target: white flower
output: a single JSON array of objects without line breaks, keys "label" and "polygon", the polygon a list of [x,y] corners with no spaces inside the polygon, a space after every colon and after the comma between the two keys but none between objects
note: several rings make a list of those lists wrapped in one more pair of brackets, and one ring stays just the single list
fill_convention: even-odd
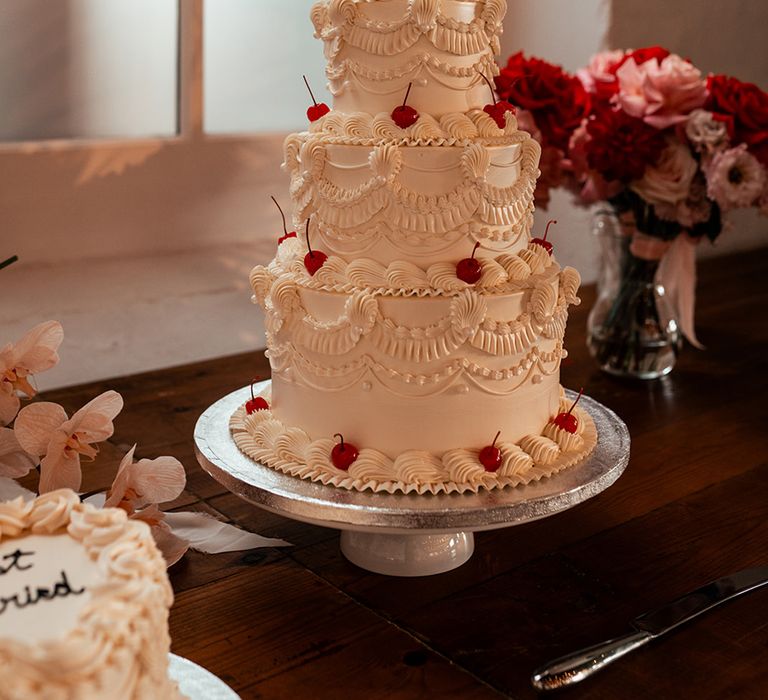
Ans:
[{"label": "white flower", "polygon": [[736,147],[716,154],[712,159],[707,169],[707,176],[708,182],[707,193],[710,198],[715,200],[724,211],[735,208],[752,206],[762,195],[766,184],[766,173],[759,161],[747,151],[746,143]]},{"label": "white flower", "polygon": [[698,151],[711,152],[719,150],[728,145],[728,131],[725,122],[715,119],[711,112],[701,109],[697,109],[690,113],[685,127],[686,135]]}]

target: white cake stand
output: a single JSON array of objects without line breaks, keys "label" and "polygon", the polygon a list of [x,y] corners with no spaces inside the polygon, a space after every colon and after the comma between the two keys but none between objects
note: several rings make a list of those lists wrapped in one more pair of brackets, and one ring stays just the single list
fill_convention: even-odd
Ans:
[{"label": "white cake stand", "polygon": [[[615,482],[625,469],[629,460],[630,438],[625,424],[609,409],[585,395],[579,405],[590,413],[598,430],[598,445],[586,459],[560,473],[530,485],[469,494],[414,495],[361,492],[326,486],[278,472],[256,462],[240,452],[229,432],[229,418],[250,396],[250,387],[245,387],[224,397],[209,407],[198,420],[194,435],[197,458],[203,469],[229,490],[249,502],[281,516],[341,531],[341,549],[346,558],[362,568],[382,574],[398,576],[423,576],[446,572],[463,564],[471,557],[474,549],[473,532],[519,525],[558,513],[595,496]],[[253,386],[257,394],[270,385],[269,380]]]},{"label": "white cake stand", "polygon": [[239,696],[215,675],[191,661],[173,654],[169,654],[169,675],[172,680],[176,681],[183,696],[189,700],[240,700]]}]

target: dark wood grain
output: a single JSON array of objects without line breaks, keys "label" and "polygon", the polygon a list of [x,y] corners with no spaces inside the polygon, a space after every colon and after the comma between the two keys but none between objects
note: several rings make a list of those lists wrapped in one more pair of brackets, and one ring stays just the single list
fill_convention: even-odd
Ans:
[{"label": "dark wood grain", "polygon": [[[631,618],[711,579],[768,560],[768,288],[765,282],[768,250],[702,262],[698,295],[697,328],[707,351],[686,348],[671,376],[653,383],[622,381],[600,374],[585,349],[585,320],[595,290],[583,290],[584,304],[572,315],[566,342],[570,352],[561,372],[565,386],[585,386],[590,395],[615,410],[629,424],[633,455],[625,475],[603,495],[561,514],[528,525],[476,535],[476,554],[464,567],[440,576],[421,579],[394,579],[363,572],[341,557],[335,531],[286,520],[246,504],[209,478],[195,463],[191,434],[197,417],[212,402],[269,370],[262,353],[253,353],[48,393],[44,398],[59,401],[72,411],[106,388],[118,389],[127,401],[114,437],[86,472],[84,488],[106,487],[123,452],[136,442],[140,457],[173,454],[184,462],[189,474],[187,489],[170,507],[200,509],[262,534],[287,539],[295,546],[213,556],[191,553],[170,572],[177,598],[170,618],[174,651],[203,665],[227,681],[244,698],[455,698],[534,697],[528,678],[535,667],[561,654],[625,632]],[[768,698],[768,588],[731,603],[625,659],[580,686],[557,695],[612,700],[619,698]]]}]

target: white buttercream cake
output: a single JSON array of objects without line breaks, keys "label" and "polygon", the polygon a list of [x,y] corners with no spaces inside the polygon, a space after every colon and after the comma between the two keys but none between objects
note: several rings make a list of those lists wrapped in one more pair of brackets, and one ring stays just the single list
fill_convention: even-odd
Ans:
[{"label": "white buttercream cake", "polygon": [[[549,246],[530,237],[541,147],[518,127],[513,110],[495,116],[487,106],[496,104],[487,81],[499,72],[495,63],[506,0],[321,0],[310,12],[317,36],[324,42],[333,108],[284,143],[297,236],[280,240],[274,260],[250,274],[255,300],[264,308],[272,382],[261,403],[241,407],[230,420],[233,436],[241,450],[259,462],[289,474],[346,488],[431,493],[512,487],[548,476],[585,458],[597,441],[590,415],[566,400],[558,380],[569,304],[578,303],[579,272],[558,266]],[[405,122],[392,112],[405,101],[417,113]],[[477,275],[469,277],[460,270],[473,257]],[[558,414],[571,412],[570,420],[557,420]]]},{"label": "white buttercream cake", "polygon": [[0,504],[0,700],[164,700],[182,698],[175,683],[168,676],[169,645],[168,611],[173,599],[163,559],[146,524],[128,519],[124,510],[108,508],[98,509],[82,503],[71,490],[51,492],[27,503],[20,499]]}]

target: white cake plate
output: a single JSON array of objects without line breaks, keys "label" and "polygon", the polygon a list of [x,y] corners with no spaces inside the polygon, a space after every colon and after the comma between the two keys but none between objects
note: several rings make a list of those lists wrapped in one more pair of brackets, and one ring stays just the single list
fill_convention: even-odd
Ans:
[{"label": "white cake plate", "polygon": [[172,680],[176,681],[182,694],[189,700],[240,700],[239,696],[215,675],[189,660],[169,653],[169,675]]},{"label": "white cake plate", "polygon": [[[224,397],[209,407],[197,421],[194,438],[197,458],[203,469],[229,490],[247,501],[281,516],[341,531],[341,549],[346,558],[360,567],[381,574],[400,576],[423,576],[446,572],[463,564],[471,557],[474,549],[473,532],[507,527],[533,521],[568,509],[598,494],[615,482],[625,469],[629,460],[630,440],[626,425],[609,409],[585,395],[579,405],[593,417],[598,433],[598,443],[594,451],[581,462],[551,477],[527,486],[464,494],[415,495],[362,492],[327,486],[281,473],[253,461],[239,450],[229,432],[229,418],[250,396],[250,387],[244,387]],[[271,382],[265,380],[253,387],[260,394]],[[567,392],[569,397],[575,398],[575,392]]]}]

